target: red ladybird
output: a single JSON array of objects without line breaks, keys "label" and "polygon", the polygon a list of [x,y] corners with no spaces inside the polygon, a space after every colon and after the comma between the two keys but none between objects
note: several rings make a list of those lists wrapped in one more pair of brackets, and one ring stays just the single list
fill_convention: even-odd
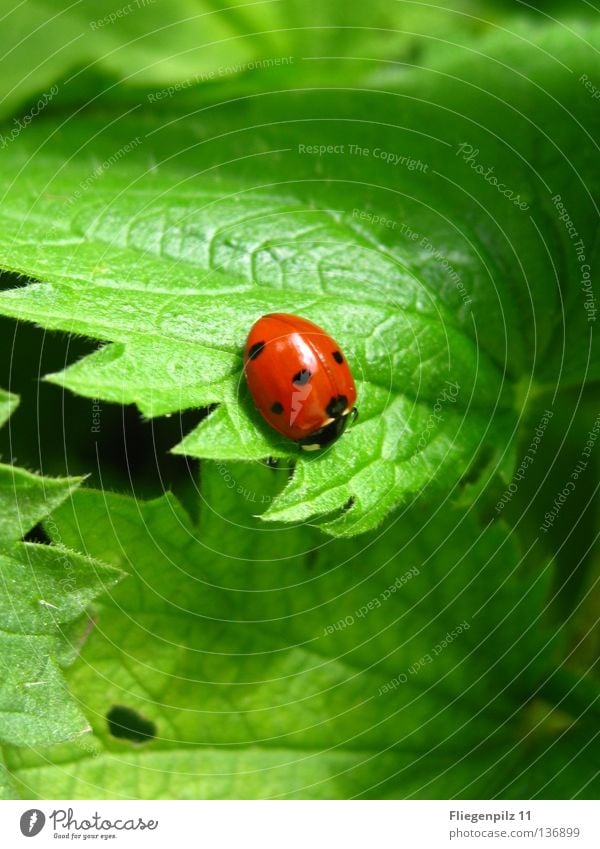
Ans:
[{"label": "red ladybird", "polygon": [[321,328],[304,318],[290,314],[275,313],[262,316],[251,328],[244,349],[244,364],[246,378],[251,395],[259,411],[269,424],[280,433],[299,442],[304,450],[316,450],[330,443],[344,431],[350,411],[355,414],[356,389],[350,369],[337,343]]}]

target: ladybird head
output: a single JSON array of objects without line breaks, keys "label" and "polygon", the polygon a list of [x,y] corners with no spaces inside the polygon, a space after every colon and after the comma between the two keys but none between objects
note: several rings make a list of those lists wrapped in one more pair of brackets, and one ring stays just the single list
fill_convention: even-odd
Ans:
[{"label": "ladybird head", "polygon": [[355,408],[351,411],[348,407],[348,401],[345,395],[339,395],[331,398],[326,408],[326,413],[328,418],[323,426],[300,441],[301,448],[306,451],[315,451],[328,445],[334,441],[342,434],[346,427],[349,413],[354,412]]}]

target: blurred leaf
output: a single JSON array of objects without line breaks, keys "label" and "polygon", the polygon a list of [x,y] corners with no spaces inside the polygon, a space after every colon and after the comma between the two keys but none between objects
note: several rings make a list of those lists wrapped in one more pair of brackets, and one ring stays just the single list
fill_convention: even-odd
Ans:
[{"label": "blurred leaf", "polygon": [[[507,798],[586,799],[596,798],[600,790],[600,780],[599,733],[596,725],[596,729],[564,728],[550,737],[541,733],[535,743],[525,741],[526,751],[531,764],[516,771],[508,784],[506,794]],[[536,788],[531,796],[531,787]]]},{"label": "blurred leaf", "polygon": [[2,749],[0,746],[0,800],[14,799],[18,798],[14,784],[6,767],[2,753]]},{"label": "blurred leaf", "polygon": [[313,59],[324,56],[410,57],[422,32],[432,39],[448,34],[449,28],[466,34],[481,28],[484,24],[461,10],[471,11],[469,0],[455,0],[455,11],[416,4],[391,4],[385,0],[372,0],[366,21],[363,8],[338,0],[323,0],[309,12],[303,0],[264,1],[249,4],[240,0],[133,0],[119,3],[114,0],[84,0],[66,5],[60,0],[31,0],[16,3],[3,16],[0,31],[0,61],[5,93],[0,106],[0,114],[13,113],[21,103],[30,99],[31,105],[18,120],[29,123],[28,116],[59,102],[85,101],[155,87],[156,100],[169,98],[173,92],[201,83],[209,86],[258,72],[276,84],[289,66],[308,81],[316,74]]}]

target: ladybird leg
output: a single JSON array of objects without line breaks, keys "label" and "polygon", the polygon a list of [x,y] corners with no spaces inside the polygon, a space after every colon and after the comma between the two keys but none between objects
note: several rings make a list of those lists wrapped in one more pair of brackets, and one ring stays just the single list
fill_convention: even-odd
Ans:
[{"label": "ladybird leg", "polygon": [[357,407],[353,407],[351,411],[352,419],[353,424],[356,420],[358,416],[358,411]]}]

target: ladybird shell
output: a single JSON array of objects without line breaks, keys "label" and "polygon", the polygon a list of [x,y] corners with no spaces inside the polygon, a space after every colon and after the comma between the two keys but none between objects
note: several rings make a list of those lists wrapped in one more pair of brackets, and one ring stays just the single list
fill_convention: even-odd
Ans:
[{"label": "ladybird shell", "polygon": [[344,354],[337,342],[322,328],[302,317],[283,313],[263,315],[251,328],[244,349],[244,370],[250,393],[259,412],[276,431],[308,448],[326,445],[342,433],[356,400],[356,390],[352,374]]}]

